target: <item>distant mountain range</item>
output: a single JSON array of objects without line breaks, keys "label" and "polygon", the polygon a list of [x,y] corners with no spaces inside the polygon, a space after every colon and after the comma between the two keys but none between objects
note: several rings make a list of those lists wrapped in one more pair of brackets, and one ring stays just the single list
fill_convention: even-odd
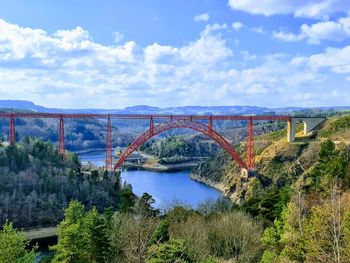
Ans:
[{"label": "distant mountain range", "polygon": [[328,110],[332,109],[337,110],[349,110],[350,106],[320,107],[314,108],[296,107],[276,108],[272,108],[253,106],[190,106],[176,107],[162,108],[143,105],[128,107],[121,109],[70,109],[48,108],[43,106],[37,105],[30,101],[22,100],[0,100],[0,109],[6,110],[15,109],[29,111],[56,113],[108,113],[131,114],[190,114],[211,115],[226,114],[231,115],[254,114],[261,114],[269,112],[282,113],[288,113],[296,111],[311,109],[316,110]]}]

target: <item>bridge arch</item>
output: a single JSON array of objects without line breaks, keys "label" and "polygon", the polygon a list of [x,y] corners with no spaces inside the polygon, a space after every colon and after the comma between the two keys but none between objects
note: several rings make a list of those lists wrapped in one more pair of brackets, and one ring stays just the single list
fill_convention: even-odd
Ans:
[{"label": "bridge arch", "polygon": [[211,138],[215,141],[231,156],[233,160],[237,162],[239,166],[243,168],[248,169],[248,165],[244,162],[240,156],[233,147],[223,136],[218,133],[211,127],[195,121],[187,120],[171,120],[173,121],[164,122],[154,126],[152,122],[149,129],[132,142],[130,145],[123,153],[115,164],[113,169],[115,170],[136,150],[144,143],[151,138],[163,132],[171,129],[180,128],[188,128],[197,131],[206,135]]}]

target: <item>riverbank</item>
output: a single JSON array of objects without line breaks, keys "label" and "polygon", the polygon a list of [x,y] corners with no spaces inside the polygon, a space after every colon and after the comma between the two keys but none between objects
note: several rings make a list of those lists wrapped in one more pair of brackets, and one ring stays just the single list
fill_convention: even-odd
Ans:
[{"label": "riverbank", "polygon": [[91,148],[93,149],[88,149],[84,150],[72,151],[77,154],[81,154],[95,152],[101,151],[104,152],[107,150],[104,148]]},{"label": "riverbank", "polygon": [[200,176],[197,174],[191,172],[190,175],[189,175],[192,180],[199,182],[216,189],[220,191],[224,196],[232,200],[232,202],[233,202],[239,205],[240,204],[242,203],[242,200],[236,191],[234,191],[232,192],[228,186],[221,182],[216,182],[211,180],[207,178],[204,178]]},{"label": "riverbank", "polygon": [[168,172],[186,170],[190,170],[198,165],[201,162],[184,162],[173,164],[161,164],[157,162],[151,163],[147,163],[138,164],[130,162],[125,162],[124,167],[128,169],[129,170],[134,170],[141,169],[146,171],[161,172]]},{"label": "riverbank", "polygon": [[229,189],[226,187],[224,183],[216,182],[206,178],[201,177],[198,175],[194,173],[190,173],[190,178],[195,181],[206,184],[206,185],[214,188],[218,190],[224,194],[225,196],[229,193]]}]

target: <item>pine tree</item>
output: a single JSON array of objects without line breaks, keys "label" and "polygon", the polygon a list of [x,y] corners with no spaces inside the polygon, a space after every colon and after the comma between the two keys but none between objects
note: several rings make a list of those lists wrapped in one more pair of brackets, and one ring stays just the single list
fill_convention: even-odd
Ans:
[{"label": "pine tree", "polygon": [[32,263],[37,255],[34,248],[29,251],[26,250],[26,247],[28,244],[22,232],[19,232],[13,228],[13,225],[7,221],[4,225],[2,230],[0,230],[0,262],[13,263]]},{"label": "pine tree", "polygon": [[87,245],[86,250],[88,254],[89,262],[104,263],[108,255],[109,242],[108,237],[105,217],[102,215],[100,215],[94,206],[85,216],[84,225],[85,231],[87,234]]},{"label": "pine tree", "polygon": [[86,249],[88,242],[88,237],[85,230],[84,225],[84,206],[79,202],[75,200],[70,203],[68,207],[65,211],[65,217],[63,221],[59,224],[57,232],[58,240],[57,245],[53,246],[51,249],[56,252],[54,257],[53,262],[80,263],[86,262],[87,254]]}]

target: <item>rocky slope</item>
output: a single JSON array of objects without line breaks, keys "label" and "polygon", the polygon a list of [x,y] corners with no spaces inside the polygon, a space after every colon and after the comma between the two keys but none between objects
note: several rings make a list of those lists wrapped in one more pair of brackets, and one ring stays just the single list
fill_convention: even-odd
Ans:
[{"label": "rocky slope", "polygon": [[[290,144],[286,140],[286,129],[269,133],[255,137],[255,145],[257,172],[253,177],[249,178],[242,174],[239,166],[232,161],[228,154],[222,152],[213,158],[206,161],[193,170],[191,177],[195,180],[203,182],[220,190],[237,203],[241,203],[256,194],[268,191],[273,188],[280,189],[291,184],[306,174],[309,169],[315,164],[320,148],[321,142],[330,139],[335,142],[338,148],[345,149],[350,142],[350,116],[343,116],[329,118],[317,129],[311,133],[305,136],[299,131],[296,142]],[[235,148],[240,152],[245,152],[243,143]],[[298,127],[301,132],[302,126]]]}]

